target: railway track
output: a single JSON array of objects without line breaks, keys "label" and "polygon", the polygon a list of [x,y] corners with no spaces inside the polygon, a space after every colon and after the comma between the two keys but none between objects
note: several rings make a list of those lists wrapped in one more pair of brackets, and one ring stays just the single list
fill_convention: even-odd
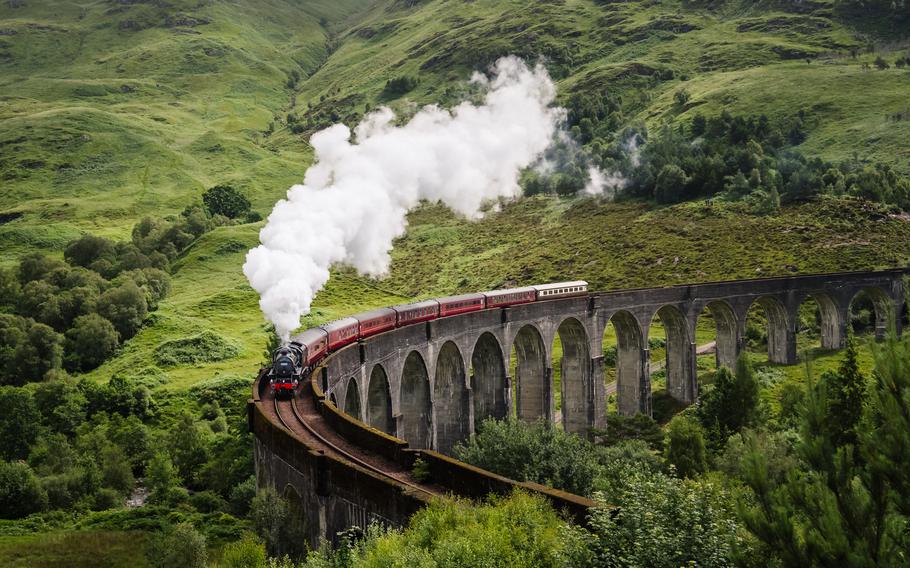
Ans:
[{"label": "railway track", "polygon": [[273,396],[275,414],[282,426],[289,431],[307,439],[315,446],[322,446],[321,451],[333,454],[378,475],[388,478],[413,489],[432,495],[441,495],[442,491],[425,484],[419,484],[412,481],[410,472],[400,468],[395,471],[391,471],[387,468],[378,466],[365,457],[359,456],[329,439],[318,430],[298,407],[296,395],[288,401],[283,401]]}]

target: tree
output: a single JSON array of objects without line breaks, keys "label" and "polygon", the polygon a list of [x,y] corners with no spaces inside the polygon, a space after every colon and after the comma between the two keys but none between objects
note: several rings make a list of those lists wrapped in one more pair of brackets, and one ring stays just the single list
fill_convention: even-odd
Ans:
[{"label": "tree", "polygon": [[48,497],[41,487],[35,474],[27,464],[19,462],[15,463],[0,461],[0,518],[7,519],[13,519],[20,518],[45,509],[48,503]]},{"label": "tree", "polygon": [[707,460],[703,430],[699,424],[683,416],[675,416],[668,425],[668,442],[666,452],[666,460],[675,467],[677,474],[683,477],[693,477],[707,471]]},{"label": "tree", "polygon": [[262,538],[269,556],[280,556],[286,551],[285,532],[289,519],[289,503],[279,495],[272,487],[268,486],[256,494],[251,503],[250,516],[257,534]]},{"label": "tree", "polygon": [[707,430],[713,445],[718,448],[723,445],[729,436],[754,423],[758,416],[759,389],[752,367],[744,353],[737,361],[735,374],[723,367],[716,372],[713,389],[704,394],[698,413],[699,419]]},{"label": "tree", "polygon": [[682,200],[684,193],[685,187],[689,180],[684,170],[675,164],[668,164],[663,167],[658,174],[654,192],[654,197],[658,203],[674,203]]},{"label": "tree", "polygon": [[66,332],[67,342],[67,359],[69,369],[87,371],[95,368],[109,358],[116,350],[119,345],[119,334],[110,321],[97,314],[90,314],[76,318],[72,328]]},{"label": "tree", "polygon": [[133,489],[135,484],[135,480],[132,473],[132,467],[124,451],[120,447],[115,444],[110,443],[105,446],[100,455],[102,479],[103,486],[112,489],[125,496],[129,494]]},{"label": "tree", "polygon": [[19,262],[19,269],[18,274],[20,283],[24,285],[32,281],[44,279],[48,275],[56,269],[65,267],[64,263],[60,261],[36,252],[23,256]]},{"label": "tree", "polygon": [[885,70],[890,68],[889,63],[881,56],[877,56],[874,62],[874,64],[878,70]]},{"label": "tree", "polygon": [[0,387],[0,458],[8,460],[24,459],[28,456],[30,448],[37,438],[40,430],[41,416],[36,404],[30,393],[20,387]]},{"label": "tree", "polygon": [[64,257],[67,262],[72,265],[86,267],[90,267],[93,263],[103,258],[113,262],[114,252],[114,243],[108,239],[95,235],[87,234],[80,238],[69,243],[64,251]]},{"label": "tree", "polygon": [[197,482],[199,473],[208,460],[208,450],[206,441],[193,416],[186,411],[170,430],[170,449],[174,464],[180,476],[184,482],[191,486]]},{"label": "tree", "polygon": [[77,427],[86,420],[88,402],[83,392],[79,389],[74,381],[67,379],[44,382],[36,387],[34,394],[34,400],[41,414],[43,423],[50,430],[71,436],[75,434]]},{"label": "tree", "polygon": [[141,326],[147,314],[147,304],[145,294],[132,280],[126,280],[118,286],[107,291],[102,295],[99,301],[100,309],[100,314],[111,322],[119,334],[121,339],[125,341],[134,336]]},{"label": "tree", "polygon": [[170,526],[153,536],[148,546],[147,557],[150,565],[154,568],[206,568],[208,560],[205,536],[201,535],[190,523],[182,523],[175,526]]},{"label": "tree", "polygon": [[825,391],[828,398],[827,426],[835,446],[856,445],[858,437],[858,429],[863,413],[866,400],[867,383],[866,379],[859,370],[856,342],[852,333],[848,333],[844,357],[837,372],[827,372],[822,375],[821,380],[825,385]]},{"label": "tree", "polygon": [[149,503],[162,504],[168,503],[174,490],[178,487],[178,478],[177,473],[169,456],[164,452],[157,452],[150,461],[146,471],[145,485],[149,491]]},{"label": "tree", "polygon": [[789,475],[778,485],[769,478],[766,453],[756,446],[744,459],[744,480],[753,492],[753,498],[742,508],[741,515],[748,529],[777,554],[784,565],[804,565],[897,566],[905,563],[907,546],[905,529],[910,511],[910,473],[906,466],[907,452],[910,447],[910,342],[898,340],[892,332],[875,355],[875,389],[857,432],[856,444],[837,445],[841,432],[828,427],[835,411],[832,404],[838,397],[827,392],[830,383],[824,381],[808,389],[798,452],[806,470],[799,475]]},{"label": "tree", "polygon": [[229,218],[237,218],[247,213],[250,209],[250,202],[246,197],[233,187],[229,185],[216,185],[205,192],[202,197],[204,205],[212,215],[223,215]]}]

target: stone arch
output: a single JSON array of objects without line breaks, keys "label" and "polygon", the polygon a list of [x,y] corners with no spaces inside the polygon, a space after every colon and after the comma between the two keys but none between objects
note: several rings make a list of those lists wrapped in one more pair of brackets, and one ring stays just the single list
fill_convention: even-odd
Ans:
[{"label": "stone arch", "polygon": [[513,345],[516,356],[515,366],[516,400],[516,413],[518,418],[527,421],[533,421],[539,418],[549,419],[550,411],[549,397],[550,393],[549,382],[550,380],[546,358],[546,348],[539,330],[535,326],[528,324],[521,328],[514,339]]},{"label": "stone arch", "polygon": [[852,317],[852,311],[854,302],[860,294],[866,294],[871,301],[874,309],[875,321],[875,335],[876,339],[883,339],[887,333],[890,320],[896,316],[893,302],[889,295],[882,288],[874,287],[866,287],[856,291],[850,298],[848,308],[848,317]]},{"label": "stone arch", "polygon": [[457,345],[451,341],[446,341],[439,352],[437,359],[434,386],[433,400],[436,449],[443,453],[449,453],[455,444],[465,439],[470,434],[468,394],[466,384],[466,375],[463,357]]},{"label": "stone arch", "polygon": [[646,368],[647,360],[644,356],[643,335],[641,326],[633,314],[623,309],[613,314],[610,320],[616,332],[616,355],[617,405],[620,413],[626,415],[633,415],[640,412],[650,415],[650,382]]},{"label": "stone arch", "polygon": [[667,392],[676,400],[688,403],[694,402],[697,397],[697,379],[695,369],[695,345],[690,337],[688,324],[685,317],[677,307],[672,305],[662,306],[655,315],[660,319],[665,331],[666,339],[664,364],[666,375]]},{"label": "stone arch", "polygon": [[577,318],[571,317],[564,320],[556,330],[562,347],[562,357],[560,361],[561,379],[562,420],[564,429],[569,432],[584,433],[593,425],[593,396],[590,378],[590,369],[591,361],[588,334],[583,324]]},{"label": "stone arch", "polygon": [[359,420],[363,420],[362,408],[359,389],[356,379],[352,377],[349,380],[345,396],[344,412],[349,415]]},{"label": "stone arch", "polygon": [[844,345],[845,339],[846,323],[836,300],[830,295],[824,292],[813,292],[803,297],[797,308],[797,318],[799,311],[807,301],[813,300],[818,309],[820,343],[823,349],[841,349]]},{"label": "stone arch", "polygon": [[395,435],[395,426],[392,411],[392,407],[389,383],[385,369],[378,363],[373,368],[369,379],[366,409],[366,420],[370,425],[390,435]]},{"label": "stone arch", "polygon": [[739,354],[740,340],[738,332],[739,327],[736,314],[730,304],[722,300],[708,302],[705,307],[714,321],[716,334],[715,343],[715,349],[716,367],[724,366],[733,369]]},{"label": "stone arch", "polygon": [[485,418],[503,419],[507,413],[506,393],[507,387],[506,372],[503,353],[498,340],[492,333],[485,332],[478,339],[474,347],[471,360],[472,374],[471,378],[474,406],[474,421],[475,429]]},{"label": "stone arch", "polygon": [[795,339],[787,310],[782,301],[774,296],[763,296],[754,300],[749,307],[751,311],[755,305],[760,306],[765,314],[767,322],[767,338],[768,358],[770,362],[780,364],[792,364],[796,362]]},{"label": "stone arch", "polygon": [[430,395],[430,384],[427,369],[423,358],[419,352],[411,351],[408,355],[403,366],[399,398],[401,415],[399,429],[399,436],[408,442],[410,447],[417,449],[423,449],[430,448],[432,443],[431,431],[432,423],[432,405]]},{"label": "stone arch", "polygon": [[290,552],[296,554],[306,553],[306,535],[310,534],[307,520],[306,509],[301,496],[297,489],[291,484],[287,484],[282,491],[281,494],[288,506],[285,531],[294,538],[289,538]]}]

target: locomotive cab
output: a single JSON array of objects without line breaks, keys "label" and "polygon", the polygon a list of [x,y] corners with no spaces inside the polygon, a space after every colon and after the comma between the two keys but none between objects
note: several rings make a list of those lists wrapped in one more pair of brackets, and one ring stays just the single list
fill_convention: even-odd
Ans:
[{"label": "locomotive cab", "polygon": [[299,348],[291,346],[283,346],[276,350],[273,355],[273,364],[269,374],[270,376],[270,386],[276,396],[286,394],[291,396],[298,386],[301,378],[303,362],[303,358]]}]

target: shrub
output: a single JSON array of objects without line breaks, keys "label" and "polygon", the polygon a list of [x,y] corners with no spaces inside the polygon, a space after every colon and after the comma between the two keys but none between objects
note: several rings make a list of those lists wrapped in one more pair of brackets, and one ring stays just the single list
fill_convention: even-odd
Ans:
[{"label": "shrub", "polygon": [[255,476],[251,476],[233,487],[230,493],[230,504],[232,512],[236,515],[242,517],[248,514],[253,499],[256,495],[257,487]]},{"label": "shrub", "polygon": [[178,478],[177,473],[169,456],[163,452],[158,452],[153,457],[146,470],[146,475],[145,484],[149,491],[149,495],[148,502],[154,504],[165,504],[170,501],[174,490],[178,485]]},{"label": "shrub", "polygon": [[659,424],[652,418],[646,414],[640,413],[628,417],[617,413],[609,413],[607,417],[607,427],[605,432],[594,431],[595,436],[601,439],[603,444],[609,446],[617,444],[627,440],[640,440],[645,442],[653,449],[659,451],[663,450],[665,435]]},{"label": "shrub", "polygon": [[92,506],[93,510],[100,511],[117,508],[123,506],[124,502],[124,496],[117,490],[110,488],[101,488],[94,495],[94,500]]},{"label": "shrub", "polygon": [[596,448],[577,435],[565,432],[543,421],[530,424],[520,420],[509,419],[502,421],[487,418],[465,444],[455,446],[455,453],[458,458],[471,464],[520,481],[532,481],[582,495],[589,494],[599,467]]},{"label": "shrub", "polygon": [[154,568],[205,568],[208,560],[205,537],[200,534],[190,523],[182,523],[174,527],[169,527],[155,535],[150,541],[147,550],[147,557],[150,565]]},{"label": "shrub", "polygon": [[341,544],[334,551],[326,547],[309,557],[305,567],[352,566],[489,566],[517,568],[544,568],[571,565],[585,565],[579,530],[566,525],[541,497],[516,492],[507,498],[492,498],[481,506],[455,499],[439,499],[417,512],[405,530],[387,532],[376,526],[369,527],[364,538],[354,540],[353,535],[343,536]]},{"label": "shrub", "polygon": [[155,358],[158,365],[165,367],[186,364],[220,361],[234,357],[240,353],[236,345],[224,338],[210,331],[206,331],[191,337],[166,341],[158,346],[155,351]]},{"label": "shrub", "polygon": [[675,416],[668,425],[668,441],[666,453],[667,461],[675,467],[677,474],[683,477],[691,477],[707,471],[707,459],[703,431],[700,425],[683,416]]},{"label": "shrub", "polygon": [[266,568],[266,557],[264,545],[254,534],[246,533],[240,541],[227,544],[224,548],[220,565],[223,568]]},{"label": "shrub", "polygon": [[198,492],[190,495],[189,502],[195,509],[203,513],[210,513],[218,511],[223,511],[227,508],[225,500],[216,493],[207,490]]},{"label": "shrub", "polygon": [[43,510],[47,507],[48,499],[37,478],[29,466],[21,462],[13,463],[0,461],[0,518],[9,519],[21,518],[33,513]]},{"label": "shrub", "polygon": [[228,185],[216,185],[205,192],[202,197],[206,209],[213,215],[223,215],[231,219],[243,216],[250,210],[250,204],[249,200],[233,187]]},{"label": "shrub", "polygon": [[674,478],[640,469],[627,469],[614,475],[622,481],[613,486],[611,494],[597,494],[596,498],[606,507],[594,509],[589,522],[591,535],[588,545],[590,555],[582,565],[595,567],[640,566],[675,568],[681,566],[731,566],[738,554],[748,559],[757,553],[744,538],[735,513],[733,496],[719,484],[706,478],[695,480]]}]

